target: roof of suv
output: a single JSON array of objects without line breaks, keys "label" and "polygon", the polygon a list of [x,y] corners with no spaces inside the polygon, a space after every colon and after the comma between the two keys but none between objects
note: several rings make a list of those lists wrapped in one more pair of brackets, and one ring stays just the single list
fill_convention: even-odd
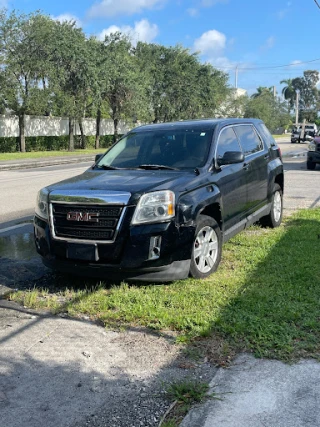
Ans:
[{"label": "roof of suv", "polygon": [[191,120],[181,121],[169,122],[154,124],[143,125],[133,129],[133,131],[138,129],[147,131],[152,130],[168,130],[173,127],[183,127],[187,126],[198,127],[209,129],[214,128],[217,124],[224,126],[224,125],[239,124],[262,123],[261,119],[246,118],[248,119],[234,118],[222,118],[218,119],[205,119]]}]

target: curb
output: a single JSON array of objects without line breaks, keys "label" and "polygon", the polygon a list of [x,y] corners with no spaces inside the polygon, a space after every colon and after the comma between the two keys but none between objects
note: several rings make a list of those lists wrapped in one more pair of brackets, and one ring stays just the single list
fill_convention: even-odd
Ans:
[{"label": "curb", "polygon": [[[49,166],[68,164],[87,162],[91,161],[94,162],[94,156],[82,156],[80,157],[61,158],[53,159],[55,158],[44,160],[37,160],[25,162],[23,161],[12,163],[0,164],[0,171],[23,169],[37,168]],[[282,158],[295,157],[306,157],[308,152],[299,152],[294,152],[282,153]]]},{"label": "curb", "polygon": [[290,152],[288,153],[283,153],[282,156],[283,158],[294,157],[292,158],[301,157],[307,157],[307,152]]},{"label": "curb", "polygon": [[25,162],[21,161],[16,163],[7,164],[0,164],[0,171],[20,169],[25,169],[42,167],[58,165],[85,162],[90,161],[94,162],[94,156],[80,156],[82,157],[61,158],[57,159],[39,160]]}]

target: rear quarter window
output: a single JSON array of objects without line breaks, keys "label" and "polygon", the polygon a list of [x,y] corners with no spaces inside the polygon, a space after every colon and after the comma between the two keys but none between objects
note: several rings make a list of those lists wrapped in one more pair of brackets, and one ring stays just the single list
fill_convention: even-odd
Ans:
[{"label": "rear quarter window", "polygon": [[247,156],[254,153],[261,151],[263,148],[263,144],[257,133],[252,125],[239,125],[233,127],[238,137],[244,153]]},{"label": "rear quarter window", "polygon": [[267,128],[264,123],[258,123],[256,126],[257,129],[259,133],[262,137],[266,144],[268,148],[273,147],[274,147],[277,145],[275,140]]}]

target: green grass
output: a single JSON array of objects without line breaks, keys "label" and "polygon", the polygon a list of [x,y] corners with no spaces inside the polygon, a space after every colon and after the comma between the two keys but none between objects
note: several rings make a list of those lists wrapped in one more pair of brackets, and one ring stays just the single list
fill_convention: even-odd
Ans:
[{"label": "green grass", "polygon": [[274,137],[272,138],[278,139],[276,138],[288,137],[288,138],[290,137],[290,133],[286,133],[288,134],[284,134],[278,135],[280,134],[274,135],[276,134],[271,135]]},{"label": "green grass", "polygon": [[64,312],[73,317],[85,316],[102,321],[108,328],[134,326],[143,326],[158,330],[177,330],[178,341],[187,342],[194,338],[201,338],[223,340],[224,352],[239,349],[254,352],[257,356],[291,360],[301,357],[319,357],[320,343],[320,209],[304,210],[286,219],[282,226],[274,230],[252,227],[236,236],[223,247],[222,262],[217,272],[205,280],[189,279],[168,284],[152,285],[131,285],[124,283],[117,285],[98,284],[93,288],[71,290],[76,282],[71,283],[58,294],[51,294],[40,289],[12,293],[10,297],[28,307],[49,309],[55,312]]},{"label": "green grass", "polygon": [[81,154],[86,155],[90,155],[90,154],[94,155],[98,153],[103,153],[107,149],[103,148],[99,150],[91,149],[79,149],[71,152],[62,150],[60,151],[42,151],[38,152],[12,153],[0,153],[0,161],[18,160],[25,159],[36,159],[49,157],[66,156],[72,156]]},{"label": "green grass", "polygon": [[178,427],[193,404],[202,402],[207,397],[218,398],[214,395],[208,396],[209,385],[206,383],[194,380],[184,380],[177,382],[171,383],[166,390],[168,398],[174,402],[169,409],[169,412],[165,414],[164,418],[160,424],[161,427]]},{"label": "green grass", "polygon": [[186,380],[182,381],[173,383],[168,386],[167,391],[168,397],[181,403],[190,405],[197,402],[201,402],[204,398],[208,392],[209,388],[208,384],[192,380]]}]

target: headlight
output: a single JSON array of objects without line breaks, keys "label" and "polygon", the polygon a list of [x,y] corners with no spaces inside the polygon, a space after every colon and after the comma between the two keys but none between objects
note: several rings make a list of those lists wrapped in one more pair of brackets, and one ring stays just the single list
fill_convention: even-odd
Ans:
[{"label": "headlight", "polygon": [[45,187],[38,192],[37,199],[37,201],[35,211],[36,215],[44,219],[48,219],[48,196],[49,192]]},{"label": "headlight", "polygon": [[316,151],[316,144],[313,142],[311,142],[308,146],[308,150],[311,151]]},{"label": "headlight", "polygon": [[140,199],[137,206],[132,220],[132,224],[136,224],[156,222],[161,222],[166,221],[175,216],[175,196],[173,192],[168,190],[160,191],[144,194]]}]

